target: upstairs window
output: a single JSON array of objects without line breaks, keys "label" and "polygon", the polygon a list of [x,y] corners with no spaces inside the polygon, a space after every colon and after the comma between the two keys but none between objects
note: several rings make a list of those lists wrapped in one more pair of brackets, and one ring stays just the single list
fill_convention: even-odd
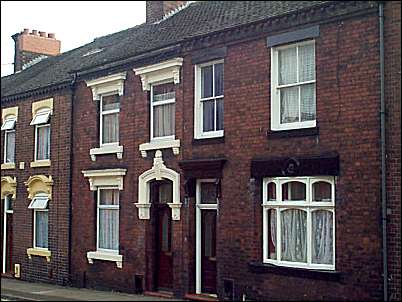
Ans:
[{"label": "upstairs window", "polygon": [[50,110],[46,108],[47,109],[41,109],[37,111],[32,120],[30,124],[35,126],[35,158],[34,156],[35,161],[46,160],[50,160],[50,121],[49,123],[50,117]]},{"label": "upstairs window", "polygon": [[114,94],[110,95],[101,95],[100,106],[100,145],[115,144],[119,144],[119,122],[120,102],[120,98],[118,94]]},{"label": "upstairs window", "polygon": [[289,45],[272,48],[271,59],[271,130],[281,130],[316,127],[316,83],[315,60],[315,46],[314,41],[309,41]]},{"label": "upstairs window", "polygon": [[195,124],[195,137],[198,138],[219,137],[224,135],[224,65],[222,60],[199,65],[196,66],[196,101]]},{"label": "upstairs window", "polygon": [[10,116],[5,119],[3,125],[1,126],[1,130],[4,131],[4,163],[15,163],[15,129],[16,119],[14,116]]},{"label": "upstairs window", "polygon": [[175,139],[175,91],[174,82],[159,84],[155,84],[151,86],[151,140],[158,139]]}]

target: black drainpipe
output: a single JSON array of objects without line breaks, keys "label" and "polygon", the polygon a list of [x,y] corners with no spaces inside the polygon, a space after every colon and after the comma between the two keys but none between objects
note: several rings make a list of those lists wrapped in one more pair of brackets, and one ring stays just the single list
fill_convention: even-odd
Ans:
[{"label": "black drainpipe", "polygon": [[77,73],[73,73],[73,79],[70,85],[71,93],[71,103],[70,126],[70,162],[69,185],[69,234],[68,263],[69,261],[68,268],[68,273],[70,285],[72,282],[72,278],[71,274],[72,268],[71,258],[72,250],[72,191],[73,169],[73,149],[74,145],[73,140],[74,135],[73,128],[74,106],[75,96],[76,81],[77,77]]},{"label": "black drainpipe", "polygon": [[388,301],[388,277],[387,254],[387,216],[386,183],[386,135],[385,130],[386,126],[385,121],[386,116],[385,103],[384,71],[384,4],[382,0],[379,4],[379,17],[380,51],[380,97],[381,107],[380,116],[381,138],[381,192],[382,214],[382,223],[383,265],[383,295],[384,301]]}]

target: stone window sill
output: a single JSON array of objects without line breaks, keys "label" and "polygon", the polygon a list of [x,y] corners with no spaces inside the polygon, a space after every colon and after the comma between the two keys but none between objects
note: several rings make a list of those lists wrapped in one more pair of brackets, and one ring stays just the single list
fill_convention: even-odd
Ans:
[{"label": "stone window sill", "polygon": [[319,128],[317,125],[316,127],[310,128],[306,128],[287,130],[278,130],[274,131],[270,130],[267,131],[267,138],[270,139],[277,139],[284,138],[297,137],[314,136],[318,136],[319,134]]},{"label": "stone window sill", "polygon": [[116,262],[116,266],[119,268],[122,268],[122,264],[123,256],[118,254],[111,253],[99,251],[95,251],[93,252],[87,252],[87,258],[89,263],[92,264],[93,264],[93,260],[100,260]]},{"label": "stone window sill", "polygon": [[50,167],[51,165],[51,160],[36,160],[38,161],[34,161],[30,163],[30,167],[32,168],[43,167]]},{"label": "stone window sill", "polygon": [[123,146],[117,145],[105,145],[98,148],[94,148],[90,149],[90,153],[91,159],[92,161],[96,161],[96,157],[97,155],[112,154],[116,154],[116,155],[118,159],[122,159],[123,153]]},{"label": "stone window sill", "polygon": [[2,164],[1,165],[1,170],[15,169],[15,163],[4,163]]},{"label": "stone window sill", "polygon": [[254,262],[249,262],[248,266],[250,271],[254,273],[266,274],[267,273],[279,275],[299,277],[304,278],[321,280],[332,281],[341,281],[341,272],[337,271],[317,270],[313,269],[297,268],[280,266],[272,264],[269,264],[257,261],[252,261]]},{"label": "stone window sill", "polygon": [[147,157],[147,151],[151,151],[155,150],[172,148],[175,155],[179,155],[180,141],[181,140],[177,139],[175,140],[154,140],[148,143],[144,143],[139,146],[139,150],[141,153],[142,157]]},{"label": "stone window sill", "polygon": [[35,256],[46,257],[47,262],[50,262],[51,255],[51,251],[50,251],[46,249],[28,248],[27,250],[27,254],[29,259],[32,259],[32,256]]}]

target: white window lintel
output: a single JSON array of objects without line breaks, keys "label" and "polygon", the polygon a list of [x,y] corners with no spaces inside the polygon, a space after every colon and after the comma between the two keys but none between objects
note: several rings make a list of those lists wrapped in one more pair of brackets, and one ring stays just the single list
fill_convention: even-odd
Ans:
[{"label": "white window lintel", "polygon": [[100,100],[101,95],[106,93],[117,92],[121,97],[124,93],[124,81],[126,78],[126,72],[121,72],[123,73],[119,73],[91,80],[86,81],[87,87],[91,87],[93,95],[93,100]]},{"label": "white window lintel", "polygon": [[116,186],[119,190],[123,190],[123,178],[126,174],[127,169],[105,169],[103,170],[90,170],[82,171],[84,177],[88,177],[91,191],[96,191],[98,187],[109,186]]}]

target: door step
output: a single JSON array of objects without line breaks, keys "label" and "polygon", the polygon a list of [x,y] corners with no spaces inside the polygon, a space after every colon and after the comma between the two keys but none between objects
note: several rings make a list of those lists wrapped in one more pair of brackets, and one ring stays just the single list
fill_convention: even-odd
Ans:
[{"label": "door step", "polygon": [[215,295],[199,294],[186,294],[185,297],[185,299],[192,301],[219,301],[219,300]]},{"label": "door step", "polygon": [[157,292],[151,291],[145,291],[143,294],[147,296],[151,296],[165,298],[174,298],[174,296],[173,292],[165,291],[155,291]]}]

